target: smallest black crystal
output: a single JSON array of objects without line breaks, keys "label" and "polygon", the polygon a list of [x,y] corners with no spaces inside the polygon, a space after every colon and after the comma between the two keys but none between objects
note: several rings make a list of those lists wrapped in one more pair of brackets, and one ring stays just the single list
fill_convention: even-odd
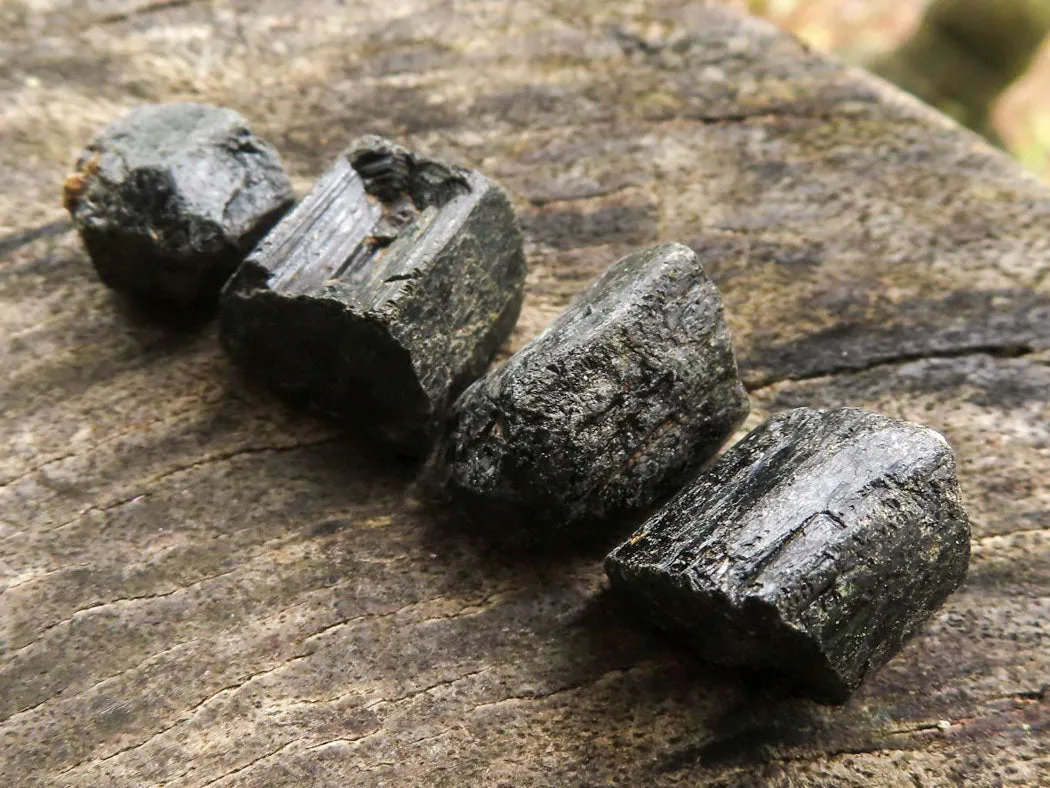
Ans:
[{"label": "smallest black crystal", "polygon": [[133,295],[185,305],[211,302],[252,246],[292,204],[294,196],[275,149],[252,133],[244,117],[232,110],[195,102],[140,106],[102,131],[87,147],[65,185],[64,200],[100,276],[107,285]]}]

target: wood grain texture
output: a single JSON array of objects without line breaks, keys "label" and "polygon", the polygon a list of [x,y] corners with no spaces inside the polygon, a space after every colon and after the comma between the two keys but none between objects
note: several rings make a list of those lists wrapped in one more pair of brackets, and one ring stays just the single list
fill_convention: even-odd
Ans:
[{"label": "wood grain texture", "polygon": [[[765,25],[684,0],[642,3],[445,1],[163,2],[36,0],[0,6],[0,166],[0,446],[0,771],[11,785],[765,785],[1040,784],[1050,766],[1050,483],[1045,470],[1050,453],[1050,191],[982,142],[870,78],[827,61]],[[621,619],[606,596],[599,554],[524,560],[496,554],[413,500],[413,469],[374,458],[327,426],[286,408],[236,374],[219,350],[214,327],[174,332],[129,309],[99,283],[60,210],[60,186],[76,154],[99,128],[140,101],[177,98],[231,105],[280,149],[301,193],[350,139],[371,131],[482,170],[507,186],[524,221],[530,266],[526,302],[511,348],[534,336],[594,274],[638,244],[672,239],[723,252],[717,279],[754,404],[749,426],[783,407],[853,404],[932,425],[952,441],[975,531],[970,577],[920,635],[841,709],[770,697]]]}]

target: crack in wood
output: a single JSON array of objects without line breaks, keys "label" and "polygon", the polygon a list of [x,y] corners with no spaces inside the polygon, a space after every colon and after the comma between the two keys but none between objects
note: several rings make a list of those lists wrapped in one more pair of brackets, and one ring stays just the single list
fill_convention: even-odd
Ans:
[{"label": "crack in wood", "polygon": [[[612,669],[590,679],[545,692],[509,697],[474,705],[468,709],[468,713],[510,702],[535,702],[573,692],[598,683],[607,678],[616,675],[623,675],[635,669],[649,666],[649,660],[624,668]],[[496,666],[488,666],[452,678],[439,681],[393,698],[380,698],[361,707],[360,712],[384,706],[397,706],[439,689],[461,683],[469,679],[492,671]],[[385,731],[384,725],[379,724],[374,729],[355,737],[339,737],[323,741],[304,748],[303,753],[335,745],[354,746]],[[298,737],[238,768],[217,778],[212,782],[217,782],[233,774],[240,773],[286,750],[307,737]],[[446,730],[436,734],[422,737],[407,743],[412,746],[449,735],[452,731]]]},{"label": "crack in wood", "polygon": [[[362,712],[381,706],[395,706],[442,688],[457,684],[479,675],[492,671],[495,667],[489,666],[456,677],[436,682],[425,687],[393,698],[382,698],[360,707]],[[340,737],[324,741],[306,748],[305,751],[311,751],[338,744],[349,746],[355,745],[373,736],[379,735],[385,730],[381,724],[376,729],[360,736],[350,738]]]},{"label": "crack in wood", "polygon": [[[152,494],[148,488],[168,478],[185,472],[194,471],[207,466],[237,459],[243,456],[276,452],[291,452],[341,442],[340,436],[336,435],[312,441],[308,441],[284,445],[257,447],[246,447],[203,457],[193,462],[175,466],[155,476],[130,483],[147,489],[121,499],[105,504],[92,505],[80,511],[76,517],[51,527],[38,530],[39,534],[52,533],[77,523],[90,513],[106,513]],[[6,541],[25,532],[5,536],[0,542]]]},{"label": "crack in wood", "polygon": [[68,564],[57,568],[38,573],[14,583],[8,585],[0,589],[0,598],[9,591],[29,585],[55,574],[82,569],[91,568],[92,564]]},{"label": "crack in wood", "polygon": [[[301,654],[297,654],[265,670],[251,674],[245,678],[219,688],[187,709],[180,710],[175,722],[150,735],[146,740],[101,758],[83,761],[59,772],[61,776],[80,767],[90,767],[146,745],[154,739],[186,722],[206,705],[221,695],[236,693],[247,685],[261,678],[281,671],[317,653],[315,649]],[[301,642],[304,646],[311,641],[323,636],[335,629],[366,620],[378,620],[395,616],[413,608],[417,608],[443,601],[446,597],[437,597],[409,604],[392,611],[362,615],[327,627],[303,638]],[[396,704],[433,690],[490,670],[487,668],[442,681],[392,699],[382,698],[371,702],[362,707],[362,711],[389,704]],[[501,593],[491,593],[476,603],[469,604],[452,614],[424,619],[421,624],[471,615],[485,609],[484,604],[490,600],[503,597]],[[70,697],[79,697],[101,684],[133,670],[163,654],[199,640],[195,638],[152,655],[135,666],[98,682]],[[0,720],[5,726],[16,717],[27,713],[61,696],[61,692],[26,709],[20,710],[5,720]],[[290,707],[331,703],[355,693],[345,693],[336,697],[296,703]],[[268,617],[273,618],[291,608],[286,608]]]},{"label": "crack in wood", "polygon": [[[230,575],[239,570],[240,566],[235,568],[207,576],[187,585],[178,587],[168,592],[120,598],[84,607],[76,610],[66,618],[51,624],[38,632],[32,641],[4,656],[7,661],[15,659],[21,653],[35,645],[39,645],[40,639],[56,628],[72,623],[77,616],[94,612],[118,605],[167,598],[186,591],[210,581]],[[20,713],[25,710],[20,710],[15,714]]]},{"label": "crack in wood", "polygon": [[85,28],[116,24],[128,21],[136,17],[157,13],[162,11],[188,7],[193,5],[210,3],[210,0],[155,0],[125,11],[102,16],[89,23]]},{"label": "crack in wood", "polygon": [[[18,716],[23,715],[51,701],[61,699],[72,700],[87,694],[103,684],[117,679],[140,668],[164,655],[199,642],[199,636],[180,642],[147,656],[134,665],[100,679],[88,687],[64,698],[65,689],[44,699],[30,707],[16,712],[1,722],[5,725]],[[330,625],[319,631],[305,636],[301,639],[303,644],[327,634],[331,631],[365,619],[380,619],[401,613],[411,608],[423,606],[444,599],[444,596],[407,605],[386,613],[377,613],[367,614]],[[291,610],[310,604],[309,600],[303,600],[282,608],[264,617],[257,623],[264,623],[281,617]],[[306,594],[313,595],[343,587],[356,581],[352,578],[309,590]],[[312,655],[317,652],[311,651],[304,654],[294,655],[288,662],[293,662]],[[442,617],[427,619],[423,622],[437,620]],[[34,644],[30,643],[19,650],[23,650]],[[497,595],[492,593],[486,600]]]},{"label": "crack in wood", "polygon": [[91,759],[81,762],[59,772],[57,776],[62,776],[82,767],[97,766],[133,751],[140,749],[159,737],[185,723],[191,718],[200,712],[203,707],[221,695],[237,691],[255,680],[284,668],[300,660],[312,656],[313,652],[284,660],[281,664],[268,669],[253,673],[242,680],[227,685],[215,691],[179,714],[175,722],[160,729],[141,742],[121,749],[99,759]]},{"label": "crack in wood", "polygon": [[[223,773],[212,779],[200,785],[200,788],[207,788],[207,786],[215,785],[221,781],[248,770],[260,763],[273,757],[288,749],[297,743],[302,741],[308,737],[298,737],[279,746],[243,765],[230,771]],[[168,784],[174,780],[159,784],[158,788]],[[182,774],[188,773],[188,770]]]},{"label": "crack in wood", "polygon": [[113,434],[80,450],[49,458],[43,462],[27,469],[15,476],[0,482],[0,492],[34,474],[41,472],[58,463],[75,458],[86,458],[101,448],[126,437],[146,432],[155,427],[177,421],[188,416],[199,415],[202,405],[211,404],[215,401],[204,397],[189,398],[194,406],[143,424],[137,424],[133,427]]},{"label": "crack in wood", "polygon": [[[363,620],[377,620],[396,616],[406,611],[433,604],[447,599],[447,597],[440,596],[430,599],[416,602],[405,605],[393,611],[382,613],[371,613],[336,622],[317,633],[307,637],[304,642],[317,639],[326,636],[332,632],[352,625]],[[506,595],[501,591],[490,593],[479,601],[465,606],[458,611],[450,614],[425,619],[418,623],[426,623],[444,620],[451,620],[485,611],[489,607],[488,603],[494,599],[500,600]]]},{"label": "crack in wood", "polygon": [[979,345],[927,352],[905,353],[885,358],[873,359],[869,363],[853,366],[831,367],[793,376],[759,378],[755,384],[747,386],[749,394],[758,394],[767,389],[786,383],[794,383],[846,375],[855,375],[881,368],[901,365],[918,361],[951,359],[982,355],[1000,359],[1015,359],[1022,358],[1040,351],[1031,345],[1025,344],[1004,343],[1005,344]]},{"label": "crack in wood", "polygon": [[489,708],[509,703],[521,702],[526,703],[546,700],[563,694],[572,693],[597,684],[610,677],[625,675],[637,669],[651,667],[657,660],[644,660],[629,666],[610,669],[596,676],[549,691],[510,696],[492,701],[483,702],[472,707],[467,711],[472,713],[480,709]]}]

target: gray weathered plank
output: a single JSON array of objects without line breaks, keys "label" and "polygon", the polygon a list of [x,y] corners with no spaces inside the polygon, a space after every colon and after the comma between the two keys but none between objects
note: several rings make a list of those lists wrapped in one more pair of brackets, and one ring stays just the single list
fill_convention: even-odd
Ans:
[{"label": "gray weathered plank", "polygon": [[[762,24],[685,0],[630,4],[475,0],[188,2],[33,0],[0,7],[0,165],[0,365],[0,770],[14,785],[535,784],[955,784],[1037,783],[1049,765],[1045,688],[1050,679],[1050,404],[1049,191],[1001,154],[869,78],[831,63]],[[301,191],[351,138],[368,131],[403,138],[416,148],[480,168],[506,185],[524,218],[531,269],[525,308],[511,347],[535,335],[589,278],[635,245],[673,239],[724,251],[717,278],[755,405],[749,425],[784,407],[855,404],[931,425],[952,441],[976,534],[970,578],[919,637],[840,710],[768,698],[620,619],[609,605],[597,554],[517,563],[460,534],[412,500],[412,470],[380,461],[240,378],[219,351],[213,327],[179,335],[126,308],[98,282],[63,219],[58,191],[73,157],[97,129],[139,101],[176,98],[221,102],[243,112],[283,153]]]}]

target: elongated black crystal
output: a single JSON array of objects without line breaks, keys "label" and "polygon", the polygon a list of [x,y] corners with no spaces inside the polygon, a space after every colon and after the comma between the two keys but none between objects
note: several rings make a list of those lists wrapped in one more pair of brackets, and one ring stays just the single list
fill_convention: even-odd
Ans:
[{"label": "elongated black crystal", "polygon": [[729,451],[708,471],[697,477],[605,560],[613,588],[647,617],[687,638],[710,660],[789,673],[820,700],[844,701],[868,674],[885,663],[964,579],[969,557],[969,522],[960,500],[953,455],[945,439],[930,429],[850,407],[825,411],[802,408],[775,415]]},{"label": "elongated black crystal", "polygon": [[599,521],[633,512],[672,492],[694,469],[711,458],[748,412],[748,398],[740,381],[719,293],[692,250],[680,244],[664,244],[641,250],[618,261],[592,283],[549,328],[500,367],[468,388],[455,403],[443,453],[445,483],[452,497],[474,511],[481,527],[494,532],[521,528],[545,540],[586,536]]},{"label": "elongated black crystal", "polygon": [[294,196],[275,149],[252,134],[244,117],[232,110],[194,102],[140,106],[105,129],[86,149],[65,185],[65,201],[101,279],[111,287],[138,296],[185,305],[214,301],[225,282],[255,243],[292,204]]},{"label": "elongated black crystal", "polygon": [[360,139],[331,166],[301,203],[252,252],[223,293],[220,315],[223,342],[232,356],[287,398],[306,404],[345,424],[366,430],[402,452],[423,453],[451,398],[482,372],[515,323],[520,309],[525,269],[521,235],[509,201],[499,186],[479,173],[419,156],[387,140],[372,136]]}]

